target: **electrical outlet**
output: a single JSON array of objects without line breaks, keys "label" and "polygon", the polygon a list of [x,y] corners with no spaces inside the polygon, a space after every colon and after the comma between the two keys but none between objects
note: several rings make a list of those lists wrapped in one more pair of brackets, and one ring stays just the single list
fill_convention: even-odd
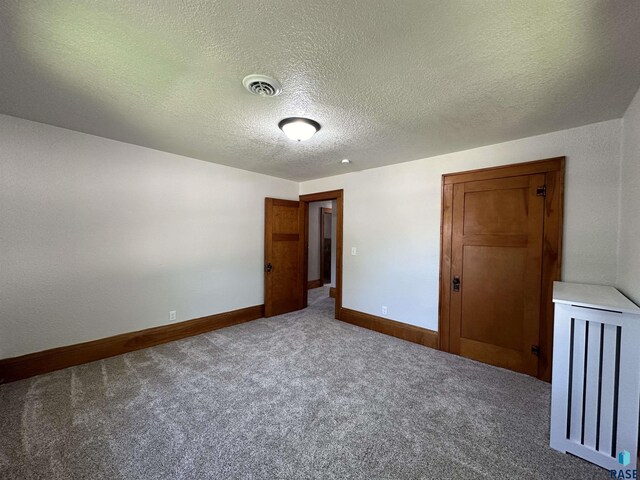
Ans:
[{"label": "electrical outlet", "polygon": [[388,314],[388,310],[387,306],[382,306],[382,313],[383,315],[387,315]]},{"label": "electrical outlet", "polygon": [[177,312],[175,311],[170,311],[169,314],[169,321],[175,322],[177,318]]}]

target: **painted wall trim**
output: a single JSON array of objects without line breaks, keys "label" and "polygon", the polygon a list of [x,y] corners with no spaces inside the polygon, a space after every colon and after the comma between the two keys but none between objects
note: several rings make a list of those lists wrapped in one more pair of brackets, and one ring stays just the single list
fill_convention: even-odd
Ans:
[{"label": "painted wall trim", "polygon": [[0,384],[14,381],[66,368],[177,340],[264,317],[264,304],[212,315],[173,324],[165,325],[86,342],[0,360]]},{"label": "painted wall trim", "polygon": [[435,331],[385,318],[345,308],[341,308],[341,313],[340,320],[345,322],[392,336],[428,347],[438,349],[438,335]]}]

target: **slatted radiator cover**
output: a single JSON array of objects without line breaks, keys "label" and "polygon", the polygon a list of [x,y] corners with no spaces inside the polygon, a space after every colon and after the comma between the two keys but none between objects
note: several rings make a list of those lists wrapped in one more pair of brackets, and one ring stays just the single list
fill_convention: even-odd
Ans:
[{"label": "slatted radiator cover", "polygon": [[[610,470],[637,469],[640,410],[640,309],[612,287],[572,284],[556,282],[554,289],[555,315],[551,422],[551,447],[559,451],[571,453]],[[619,460],[619,452],[629,452],[629,465],[622,465]]]}]

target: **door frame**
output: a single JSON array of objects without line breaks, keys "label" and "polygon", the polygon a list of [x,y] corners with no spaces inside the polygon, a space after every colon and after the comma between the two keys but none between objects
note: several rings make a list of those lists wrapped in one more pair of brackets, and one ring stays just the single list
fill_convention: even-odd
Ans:
[{"label": "door frame", "polygon": [[[313,202],[332,200],[336,200],[336,208],[334,213],[336,216],[336,233],[335,238],[331,240],[336,242],[336,275],[335,318],[339,320],[341,316],[342,304],[342,281],[343,259],[343,214],[344,190],[336,190],[300,195],[299,200],[303,206],[304,216],[304,241],[304,259],[303,263],[304,273],[303,278],[308,278],[308,258],[309,236],[308,228],[309,210],[309,204]],[[303,304],[305,308],[308,306],[308,291],[305,284],[303,295]]]},{"label": "door frame", "polygon": [[551,361],[552,357],[554,312],[553,303],[553,282],[561,279],[564,197],[564,181],[566,157],[562,156],[530,162],[446,174],[442,176],[441,245],[440,258],[439,321],[439,349],[449,352],[450,328],[451,273],[452,252],[453,186],[458,183],[544,173],[546,177],[546,191],[544,215],[542,265],[542,278],[539,345],[540,351],[537,377],[542,380],[551,381]]},{"label": "door frame", "polygon": [[[332,214],[332,208],[321,207],[320,216],[321,225],[320,226],[320,278],[321,286],[324,286],[325,282],[324,273],[324,265],[325,259],[324,248],[324,244],[325,236],[324,238],[325,231],[324,222],[325,218],[324,215],[328,214]],[[333,237],[331,237],[331,241],[333,242]]]}]

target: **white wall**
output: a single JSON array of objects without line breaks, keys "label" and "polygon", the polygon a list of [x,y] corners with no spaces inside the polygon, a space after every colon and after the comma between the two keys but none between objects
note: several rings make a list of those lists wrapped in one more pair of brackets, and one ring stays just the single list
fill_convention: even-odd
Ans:
[{"label": "white wall", "polygon": [[637,303],[640,304],[640,89],[623,117],[622,152],[620,211],[620,232],[619,255],[618,278],[617,285],[619,289]]},{"label": "white wall", "polygon": [[264,197],[298,199],[298,187],[296,183],[1,115],[0,118],[0,359],[54,347],[86,341],[168,323],[168,311],[177,310],[178,321],[195,318],[263,303]]},{"label": "white wall", "polygon": [[331,208],[331,201],[325,201],[323,202],[313,202],[309,204],[309,219],[308,217],[309,227],[308,254],[308,280],[311,281],[321,279],[320,256],[321,243],[320,240],[320,208]]},{"label": "white wall", "polygon": [[[563,280],[590,283],[614,284],[616,280],[621,120],[613,120],[602,123],[406,163],[305,182],[300,187],[301,194],[344,188],[344,235],[343,306],[375,315],[381,315],[381,305],[388,305],[388,317],[403,322],[437,330],[441,189],[441,174],[567,155],[563,272]],[[351,246],[358,247],[358,256],[350,256]]]},{"label": "white wall", "polygon": [[[623,119],[411,162],[307,182],[300,184],[1,115],[0,119],[0,359],[168,323],[168,310],[177,310],[179,321],[263,303],[263,208],[265,196],[296,199],[299,194],[344,188],[344,306],[380,316],[382,304],[389,306],[388,318],[436,330],[437,326],[441,175],[445,173],[567,155],[563,279],[570,281],[616,284],[636,301],[640,301],[640,221],[639,100],[637,96]],[[617,268],[618,212],[622,223],[619,245],[620,263]],[[358,246],[358,256],[350,256],[350,246]],[[621,141],[625,156],[620,172]]]}]

